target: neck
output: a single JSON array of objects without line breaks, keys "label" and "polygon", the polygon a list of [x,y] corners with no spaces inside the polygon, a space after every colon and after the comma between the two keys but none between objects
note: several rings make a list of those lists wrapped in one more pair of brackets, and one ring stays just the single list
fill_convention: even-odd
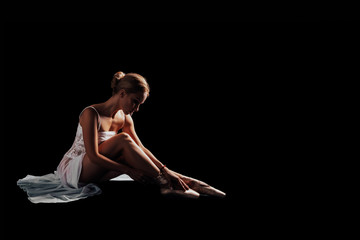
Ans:
[{"label": "neck", "polygon": [[110,98],[105,102],[101,104],[102,106],[102,110],[104,115],[113,118],[118,111],[122,109],[121,108],[119,105],[119,101],[117,96],[113,96]]}]

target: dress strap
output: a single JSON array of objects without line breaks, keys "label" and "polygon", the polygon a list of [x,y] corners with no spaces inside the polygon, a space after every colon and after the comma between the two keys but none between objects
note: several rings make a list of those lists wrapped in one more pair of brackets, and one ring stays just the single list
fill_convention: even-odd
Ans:
[{"label": "dress strap", "polygon": [[96,109],[96,108],[93,107],[93,106],[89,106],[85,108],[84,108],[80,114],[79,117],[79,119],[85,109],[90,108],[91,108],[97,113],[98,119],[98,132],[100,130],[101,122],[101,120],[100,115]]}]

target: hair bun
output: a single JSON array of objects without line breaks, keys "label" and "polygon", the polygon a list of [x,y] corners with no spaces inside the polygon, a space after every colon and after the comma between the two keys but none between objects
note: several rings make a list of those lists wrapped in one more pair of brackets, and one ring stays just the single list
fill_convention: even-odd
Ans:
[{"label": "hair bun", "polygon": [[121,71],[118,72],[114,74],[114,79],[115,77],[118,81],[119,80],[125,76],[125,75],[126,74]]}]

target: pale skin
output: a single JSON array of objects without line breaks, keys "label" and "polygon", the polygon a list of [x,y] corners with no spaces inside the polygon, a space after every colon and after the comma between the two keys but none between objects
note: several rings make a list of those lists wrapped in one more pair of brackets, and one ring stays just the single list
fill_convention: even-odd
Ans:
[{"label": "pale skin", "polygon": [[157,177],[161,170],[165,176],[171,183],[174,189],[187,190],[189,189],[184,176],[169,169],[162,164],[141,142],[136,133],[134,123],[131,115],[139,110],[140,105],[144,103],[148,95],[146,92],[128,93],[122,89],[106,101],[102,103],[92,105],[99,112],[101,119],[101,127],[100,131],[113,131],[117,132],[122,129],[122,132],[98,145],[98,118],[96,112],[90,108],[85,109],[80,118],[80,123],[82,127],[85,148],[86,152],[82,164],[82,169],[79,181],[83,183],[97,182],[106,181],[117,176],[126,173],[136,181],[144,182]]}]

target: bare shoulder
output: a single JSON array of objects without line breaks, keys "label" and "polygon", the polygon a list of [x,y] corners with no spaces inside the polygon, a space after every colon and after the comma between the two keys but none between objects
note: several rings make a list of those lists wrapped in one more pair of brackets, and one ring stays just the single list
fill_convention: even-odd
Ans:
[{"label": "bare shoulder", "polygon": [[125,122],[124,127],[129,127],[134,125],[133,119],[132,118],[130,114],[126,115],[125,116]]},{"label": "bare shoulder", "polygon": [[80,115],[80,122],[81,126],[83,126],[89,124],[94,124],[95,121],[97,121],[97,114],[94,109],[93,109],[89,107],[85,109],[84,109]]}]

